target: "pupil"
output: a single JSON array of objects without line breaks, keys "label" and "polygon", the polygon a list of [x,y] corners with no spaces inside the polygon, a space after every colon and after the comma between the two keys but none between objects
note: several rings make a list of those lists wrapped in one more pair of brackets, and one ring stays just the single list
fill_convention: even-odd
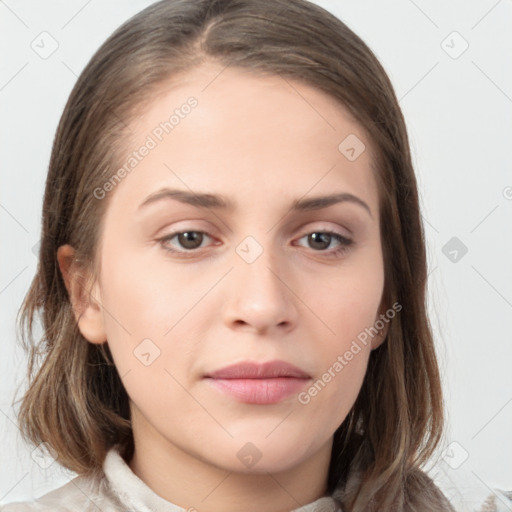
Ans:
[{"label": "pupil", "polygon": [[316,244],[320,243],[320,247],[316,247],[324,249],[329,246],[330,236],[329,234],[325,233],[314,233],[310,235],[309,236],[310,242],[313,242],[313,246],[316,242]]},{"label": "pupil", "polygon": [[183,247],[191,249],[196,248],[201,245],[202,237],[202,233],[194,232],[184,232],[179,235],[179,239],[180,243]]}]

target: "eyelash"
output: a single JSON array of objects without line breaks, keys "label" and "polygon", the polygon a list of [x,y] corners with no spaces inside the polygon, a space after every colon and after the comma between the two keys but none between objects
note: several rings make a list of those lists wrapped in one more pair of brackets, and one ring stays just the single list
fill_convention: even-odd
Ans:
[{"label": "eyelash", "polygon": [[[323,230],[317,230],[305,234],[299,238],[299,240],[312,234],[325,234],[329,235],[338,241],[341,245],[336,249],[331,251],[321,250],[312,250],[315,252],[322,253],[326,253],[328,257],[339,257],[349,250],[350,246],[353,244],[353,240],[347,238],[336,232]],[[186,233],[200,233],[209,237],[209,236],[206,232],[198,230],[185,230],[172,233],[163,237],[158,240],[165,251],[169,253],[180,255],[179,257],[193,257],[198,251],[198,249],[180,250],[173,249],[164,243],[168,242],[178,235]],[[185,254],[190,253],[190,256]]]}]

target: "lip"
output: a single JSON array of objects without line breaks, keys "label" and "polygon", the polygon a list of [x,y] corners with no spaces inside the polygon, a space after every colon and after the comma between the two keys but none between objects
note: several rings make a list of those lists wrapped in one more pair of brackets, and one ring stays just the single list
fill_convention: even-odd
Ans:
[{"label": "lip", "polygon": [[250,361],[246,361],[228,366],[205,375],[215,379],[263,379],[283,377],[311,378],[306,372],[296,366],[281,360],[277,360],[261,363]]},{"label": "lip", "polygon": [[284,361],[275,360],[263,363],[248,361],[228,366],[205,375],[205,379],[218,390],[231,396],[241,402],[255,404],[268,404],[277,403],[294,393],[299,392],[311,378],[307,373],[296,366]]}]

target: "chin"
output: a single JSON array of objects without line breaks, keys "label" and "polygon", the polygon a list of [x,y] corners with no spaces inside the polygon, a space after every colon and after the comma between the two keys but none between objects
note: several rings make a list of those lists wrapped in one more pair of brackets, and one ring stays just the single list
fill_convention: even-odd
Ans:
[{"label": "chin", "polygon": [[321,446],[315,447],[317,440],[311,440],[309,443],[299,431],[295,437],[289,435],[285,437],[275,432],[265,439],[268,431],[264,434],[237,436],[226,445],[225,443],[219,444],[216,453],[209,454],[210,462],[228,471],[247,474],[260,474],[277,473],[289,470],[306,460],[319,450]]}]

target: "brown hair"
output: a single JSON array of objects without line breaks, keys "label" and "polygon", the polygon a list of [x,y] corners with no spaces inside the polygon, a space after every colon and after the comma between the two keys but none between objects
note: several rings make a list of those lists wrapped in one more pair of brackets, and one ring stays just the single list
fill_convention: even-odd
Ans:
[{"label": "brown hair", "polygon": [[[99,474],[106,452],[118,443],[127,461],[134,452],[128,398],[105,343],[99,346],[88,342],[79,331],[55,254],[59,246],[70,243],[76,250],[77,263],[97,273],[102,220],[109,199],[98,201],[93,192],[111,177],[119,165],[129,133],[129,122],[157,94],[159,84],[207,60],[264,74],[278,75],[310,85],[334,97],[347,108],[366,131],[374,151],[374,172],[378,183],[381,214],[380,221],[385,269],[384,304],[400,303],[404,308],[390,323],[386,341],[371,353],[362,388],[350,413],[335,433],[328,482],[328,491],[337,493],[347,511],[438,511],[453,510],[443,495],[421,469],[443,438],[443,404],[438,366],[426,308],[427,265],[417,189],[405,123],[391,83],[380,63],[364,42],[336,17],[306,0],[164,0],[150,6],[121,26],[98,50],[80,76],[68,100],[55,137],[44,197],[41,244],[38,270],[20,311],[19,323],[24,348],[29,352],[29,386],[22,400],[18,419],[26,441],[47,443],[63,466],[82,474]],[[37,314],[42,319],[43,337],[34,343],[32,327]]]}]

